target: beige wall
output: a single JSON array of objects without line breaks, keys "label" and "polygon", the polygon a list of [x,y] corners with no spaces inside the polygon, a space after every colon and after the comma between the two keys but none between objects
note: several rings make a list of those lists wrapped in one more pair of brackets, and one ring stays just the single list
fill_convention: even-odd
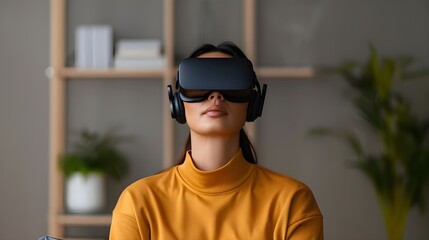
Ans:
[{"label": "beige wall", "polygon": [[[359,125],[359,119],[345,98],[346,86],[337,78],[327,79],[285,80],[259,79],[269,85],[263,118],[258,120],[258,151],[261,164],[300,179],[312,188],[324,215],[326,239],[340,240],[345,239],[384,239],[384,232],[378,206],[370,184],[365,177],[346,163],[350,153],[342,144],[333,140],[317,141],[306,137],[307,130],[316,125],[353,128],[370,147],[376,141]],[[36,239],[47,232],[48,180],[48,81],[43,72],[49,64],[49,0],[26,1],[0,0],[0,239]],[[372,42],[385,54],[413,54],[424,64],[429,66],[429,2],[420,0],[404,1],[355,1],[347,0],[313,1],[281,1],[258,1],[258,61],[261,65],[318,66],[334,65],[348,58],[361,59],[367,56],[367,43]],[[133,136],[135,140],[123,147],[131,159],[133,170],[122,183],[110,183],[109,207],[112,207],[121,189],[132,181],[161,169],[161,113],[161,82],[155,79],[143,81],[128,79],[123,81],[73,80],[69,82],[67,130],[72,132],[85,126],[102,130],[114,125],[122,125],[123,132]],[[216,43],[226,39],[241,43],[241,14],[238,1],[212,1],[181,0],[176,9],[176,47],[179,58],[185,55],[201,40]],[[70,1],[68,23],[70,28],[82,23],[108,23],[113,25],[116,37],[162,37],[160,13],[163,7],[159,0],[132,1],[110,1],[102,0],[84,1]],[[408,84],[401,89],[414,101],[418,115],[428,116],[429,88],[428,80]],[[407,226],[406,239],[421,240],[429,238],[429,212],[422,216],[413,210]],[[177,125],[177,141],[179,146],[186,132],[185,127]],[[69,44],[67,61],[72,62],[72,44]]]}]

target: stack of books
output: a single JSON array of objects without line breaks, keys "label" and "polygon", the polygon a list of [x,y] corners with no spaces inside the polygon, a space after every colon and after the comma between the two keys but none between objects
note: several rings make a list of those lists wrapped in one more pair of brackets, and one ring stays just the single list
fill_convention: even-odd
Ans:
[{"label": "stack of books", "polygon": [[124,39],[118,41],[116,47],[116,52],[114,60],[114,67],[120,69],[162,69],[165,65],[165,59],[161,52],[161,41],[153,39]]},{"label": "stack of books", "polygon": [[113,38],[112,27],[107,25],[81,25],[76,28],[75,39],[75,64],[77,68],[90,69],[108,69],[111,65],[113,52],[112,41]]}]

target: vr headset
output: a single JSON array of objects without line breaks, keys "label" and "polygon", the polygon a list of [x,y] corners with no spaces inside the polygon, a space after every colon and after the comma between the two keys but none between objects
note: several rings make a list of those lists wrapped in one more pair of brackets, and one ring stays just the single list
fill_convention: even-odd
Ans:
[{"label": "vr headset", "polygon": [[180,63],[176,78],[176,86],[177,92],[173,94],[171,85],[167,85],[170,104],[171,115],[180,123],[186,123],[183,102],[188,102],[193,103],[207,100],[210,94],[215,91],[221,93],[225,100],[232,102],[241,103],[249,102],[247,113],[246,121],[254,121],[257,117],[261,116],[266,92],[267,85],[264,84],[262,90],[256,76],[251,61],[244,58],[187,58]]}]

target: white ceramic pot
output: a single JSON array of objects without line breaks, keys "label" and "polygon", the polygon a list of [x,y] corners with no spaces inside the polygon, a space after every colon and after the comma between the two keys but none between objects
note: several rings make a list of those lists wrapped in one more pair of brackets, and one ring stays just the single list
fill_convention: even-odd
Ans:
[{"label": "white ceramic pot", "polygon": [[66,206],[68,211],[72,213],[94,213],[102,211],[105,205],[105,182],[104,175],[100,173],[91,173],[86,176],[80,173],[76,173],[67,178],[66,193]]}]

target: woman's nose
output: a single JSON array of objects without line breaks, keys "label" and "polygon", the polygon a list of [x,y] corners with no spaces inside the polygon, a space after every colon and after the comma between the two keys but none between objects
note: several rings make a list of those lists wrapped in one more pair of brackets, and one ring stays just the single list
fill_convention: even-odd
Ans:
[{"label": "woman's nose", "polygon": [[224,97],[223,96],[220,92],[214,91],[209,95],[208,99],[211,100],[217,100],[224,101]]}]

